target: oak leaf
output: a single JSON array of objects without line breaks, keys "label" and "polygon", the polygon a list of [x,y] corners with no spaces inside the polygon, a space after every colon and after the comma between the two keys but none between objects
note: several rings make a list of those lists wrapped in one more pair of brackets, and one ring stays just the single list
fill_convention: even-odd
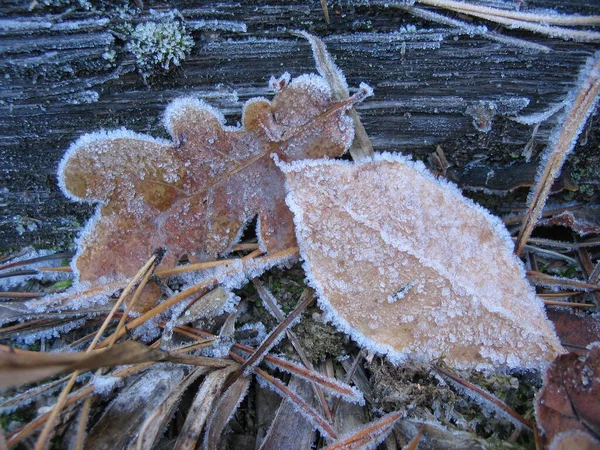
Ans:
[{"label": "oak leaf", "polygon": [[309,280],[317,292],[328,319],[353,337],[361,345],[399,362],[411,355],[426,362],[442,357],[453,367],[539,367],[564,351],[544,313],[543,304],[525,279],[522,265],[513,254],[510,236],[499,220],[462,196],[453,185],[439,182],[426,172],[423,165],[398,156],[383,153],[370,160],[353,163],[338,161],[306,161],[280,164],[285,174],[289,192],[287,202],[293,212],[300,251]]},{"label": "oak leaf", "polygon": [[261,98],[250,99],[245,105],[242,119],[243,127],[226,126],[222,115],[204,102],[191,98],[176,99],[167,107],[163,122],[172,138],[171,142],[125,130],[105,131],[84,135],[69,148],[59,167],[59,181],[63,191],[71,199],[99,204],[95,217],[88,223],[79,240],[79,249],[74,264],[81,281],[100,282],[131,277],[156,248],[166,248],[161,268],[172,268],[185,253],[193,261],[227,252],[239,239],[247,223],[257,216],[259,244],[268,253],[295,246],[292,216],[285,204],[284,177],[271,158],[273,154],[285,161],[339,156],[349,147],[353,136],[352,122],[346,115],[346,110],[369,93],[365,85],[353,98],[332,103],[330,90],[325,80],[317,75],[303,75],[291,80],[287,73],[280,78],[271,80],[271,86],[278,91],[272,101]]}]

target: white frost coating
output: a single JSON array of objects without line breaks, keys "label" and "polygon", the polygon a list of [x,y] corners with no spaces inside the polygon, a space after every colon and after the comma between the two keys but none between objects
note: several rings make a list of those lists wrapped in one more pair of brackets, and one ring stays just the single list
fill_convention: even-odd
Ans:
[{"label": "white frost coating", "polygon": [[238,32],[247,33],[247,25],[243,22],[239,21],[217,20],[208,20],[201,19],[197,20],[186,20],[186,26],[193,30],[204,30],[219,31]]},{"label": "white frost coating", "polygon": [[93,380],[94,390],[95,393],[104,396],[110,394],[113,389],[123,386],[123,379],[119,377],[115,377],[105,376],[96,375]]},{"label": "white frost coating", "polygon": [[[68,279],[73,275],[63,272],[50,272],[45,271],[30,275],[13,276],[4,278],[0,278],[0,289],[7,291],[17,290],[16,288],[29,280],[33,279],[46,282],[55,282]],[[11,262],[15,262],[22,261],[54,254],[54,251],[42,249],[37,251],[30,246],[21,250],[19,253],[23,253],[21,256],[11,259]],[[61,266],[61,261],[53,259],[25,265],[14,270],[22,269],[24,270],[35,269],[42,267],[57,267]]]},{"label": "white frost coating", "polygon": [[175,134],[172,128],[172,123],[189,114],[189,109],[201,110],[205,110],[214,115],[222,126],[225,126],[225,118],[221,112],[218,109],[195,97],[181,97],[175,99],[170,102],[165,111],[163,117],[163,125],[170,135],[174,138],[176,138]]},{"label": "white frost coating", "polygon": [[64,175],[65,169],[71,157],[82,147],[88,146],[89,144],[99,142],[109,142],[116,139],[133,139],[160,145],[170,145],[172,143],[164,139],[157,138],[147,135],[131,131],[124,128],[113,130],[101,130],[97,132],[89,133],[82,136],[78,139],[68,148],[60,162],[58,168],[58,184],[61,190],[66,197],[73,201],[92,203],[97,203],[100,199],[86,199],[75,196],[69,191],[65,184]]},{"label": "white frost coating", "polygon": [[334,75],[337,79],[336,81],[340,83],[343,89],[348,93],[348,84],[344,74],[334,62],[326,48],[325,44],[323,42],[323,53],[319,49],[319,42],[310,34],[304,31],[300,31],[299,34],[309,41],[313,53],[313,57],[317,64],[316,64],[318,72],[329,88],[329,83],[327,83],[327,75],[323,66],[320,62],[322,57],[326,59],[324,62],[326,67],[334,71]]},{"label": "white frost coating", "polygon": [[265,325],[261,322],[254,322],[250,323],[246,323],[236,331],[255,330],[258,332],[257,336],[245,339],[241,339],[239,342],[244,345],[251,346],[257,346],[266,339],[267,333]]},{"label": "white frost coating", "polygon": [[289,85],[291,87],[302,87],[306,86],[310,90],[314,90],[323,94],[329,98],[331,95],[331,89],[325,78],[321,76],[314,74],[303,74],[299,76],[294,78]]},{"label": "white frost coating", "polygon": [[[561,348],[543,311],[543,304],[531,286],[525,282],[523,264],[513,255],[511,238],[501,221],[470,200],[463,198],[457,187],[449,183],[436,181],[420,162],[413,162],[401,155],[377,154],[373,159],[354,163],[339,161],[321,161],[309,160],[278,164],[287,177],[288,196],[286,200],[294,215],[298,241],[309,283],[318,291],[320,304],[329,320],[363,346],[374,352],[385,354],[395,363],[401,362],[410,354],[427,361],[445,354],[457,338],[450,336],[428,336],[439,327],[448,327],[455,323],[460,329],[461,316],[468,318],[472,313],[477,315],[469,320],[482,321],[486,327],[502,327],[487,336],[483,328],[474,330],[472,335],[461,329],[461,344],[469,348],[491,348],[497,345],[504,346],[507,339],[513,346],[511,333],[525,333],[520,337],[514,337],[517,341],[531,339],[539,346],[542,354],[507,358],[502,352],[489,352],[480,356],[486,363],[459,358],[452,363],[458,367],[473,367],[515,366],[539,367],[552,351],[560,353]],[[433,288],[449,283],[448,288],[440,289],[439,293],[443,308],[438,307],[410,315],[422,318],[404,327],[406,333],[412,333],[421,345],[411,344],[398,348],[371,337],[378,335],[388,339],[378,328],[384,306],[374,306],[373,319],[366,334],[350,324],[344,316],[344,311],[335,311],[326,292],[347,291],[348,303],[373,295],[373,286],[363,289],[359,282],[349,285],[343,279],[327,278],[322,265],[315,269],[310,259],[325,260],[330,257],[334,262],[338,251],[347,251],[357,262],[373,260],[382,267],[390,266],[395,272],[388,276],[388,281],[397,283],[396,287],[383,298],[396,293],[413,279],[402,279],[402,273],[410,267],[403,268],[399,261],[379,262],[378,251],[385,249],[376,239],[382,240],[386,247],[417,261],[423,268],[432,269],[439,279],[424,280],[404,294],[416,299],[430,292],[424,290],[427,282]],[[360,206],[359,199],[344,192],[342,185],[352,186],[354,176],[368,178],[374,173],[373,165],[385,162],[398,164],[398,168],[414,177],[412,183],[399,192],[408,203],[401,205],[392,204],[378,210],[376,206]],[[334,216],[336,207],[350,218],[351,223],[363,226],[372,231],[373,236],[354,237],[361,240],[360,248],[343,249],[344,241],[337,241],[328,234],[325,243],[314,240],[314,230],[307,228],[315,225],[315,209],[318,202],[321,208],[332,208],[330,215]],[[512,292],[509,299],[494,284],[498,276],[483,275],[476,279],[460,267],[481,252],[497,253],[503,262],[497,270],[513,271],[511,276],[516,277],[515,286],[504,288]],[[427,204],[430,194],[418,185],[439,184],[435,194],[444,198],[443,203],[460,205],[473,222],[464,222],[452,211],[444,210],[436,211],[436,206]],[[492,247],[486,247],[487,238],[469,249],[468,239],[463,245],[465,254],[455,255],[452,243],[462,239],[460,227],[464,227],[466,233],[487,233],[487,229],[493,230]],[[404,218],[399,208],[408,208],[406,215],[419,214],[420,201],[425,205],[428,223],[421,225]],[[334,228],[342,226],[333,218],[322,227],[341,235],[352,229]],[[416,226],[419,231],[407,236],[398,235],[395,227],[403,227],[406,220],[410,222],[407,229]],[[421,226],[431,226],[432,230],[443,224],[446,235],[438,237]],[[439,247],[443,258],[431,258],[424,250]],[[383,186],[389,181],[409,183],[405,181],[382,178],[372,183]],[[498,322],[487,323],[482,314],[494,316]],[[339,173],[326,172],[327,166],[339,167]],[[295,178],[307,177],[303,184],[296,184]],[[474,224],[481,221],[488,223],[484,226]],[[326,215],[319,218],[326,221],[331,219]],[[536,341],[548,339],[547,345]],[[363,171],[357,170],[365,165],[370,165]],[[370,217],[366,211],[371,211],[376,216]],[[385,176],[401,176],[391,175],[391,167]],[[311,216],[305,216],[305,208],[310,212]],[[314,270],[319,270],[319,277],[315,276]],[[408,191],[416,196],[411,200]],[[531,309],[531,317],[524,312]],[[359,189],[370,189],[363,184]],[[374,190],[383,189],[373,185]],[[375,239],[371,244],[367,243],[370,239]]]},{"label": "white frost coating", "polygon": [[[362,392],[356,387],[347,384],[334,378],[322,376],[326,383],[319,384],[318,386],[332,395],[343,399],[348,402],[357,404],[363,406],[365,402]],[[279,366],[268,361],[265,363],[270,367],[290,374],[303,379],[311,383],[311,379],[303,376],[301,371],[292,371],[283,366]],[[343,390],[350,390],[354,393],[351,395],[341,395],[339,391],[329,387],[327,383],[336,385],[338,387]],[[277,355],[278,358],[287,362],[292,365],[297,366],[297,364],[281,355]],[[314,375],[321,375],[317,372],[313,372]]]},{"label": "white frost coating", "polygon": [[270,77],[269,84],[270,89],[277,93],[279,92],[290,83],[291,76],[288,72],[284,72],[279,78],[272,76]]},{"label": "white frost coating", "polygon": [[18,343],[30,345],[42,339],[58,338],[62,334],[83,326],[87,320],[81,319],[79,320],[72,320],[67,323],[60,326],[39,331],[32,333],[25,333],[21,335],[17,335],[15,339]]},{"label": "white frost coating", "polygon": [[545,121],[551,117],[566,106],[566,101],[561,101],[545,111],[528,115],[524,115],[512,117],[509,117],[509,119],[521,124],[526,125],[534,125],[539,124]]},{"label": "white frost coating", "polygon": [[366,83],[362,82],[359,84],[359,88],[364,91],[365,95],[364,93],[365,98],[370,97],[374,95],[374,91],[372,87]]}]

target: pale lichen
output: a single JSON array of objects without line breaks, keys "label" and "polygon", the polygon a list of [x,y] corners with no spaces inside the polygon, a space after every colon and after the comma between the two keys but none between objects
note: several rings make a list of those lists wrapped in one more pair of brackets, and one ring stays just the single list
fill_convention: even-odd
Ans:
[{"label": "pale lichen", "polygon": [[136,64],[140,73],[145,79],[157,71],[168,71],[174,66],[180,66],[190,53],[194,45],[193,37],[179,17],[177,11],[172,11],[156,21],[149,21],[139,24],[131,31],[127,49],[135,56]]}]

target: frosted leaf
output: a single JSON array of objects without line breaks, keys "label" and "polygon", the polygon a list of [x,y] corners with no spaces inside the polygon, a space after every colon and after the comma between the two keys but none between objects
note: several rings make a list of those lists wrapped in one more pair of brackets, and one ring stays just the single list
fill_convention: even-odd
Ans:
[{"label": "frosted leaf", "polygon": [[437,181],[425,171],[423,164],[412,162],[401,156],[382,154],[369,161],[350,163],[338,161],[302,161],[279,165],[285,173],[289,192],[287,202],[293,212],[300,250],[309,281],[317,291],[327,318],[369,350],[384,354],[397,363],[410,356],[426,362],[442,357],[453,367],[538,367],[563,352],[552,326],[545,316],[542,303],[525,279],[522,265],[512,252],[513,243],[501,222],[479,206],[464,198],[453,185]]},{"label": "frosted leaf", "polygon": [[[78,280],[96,282],[131,278],[156,248],[167,249],[160,268],[172,268],[183,254],[194,260],[227,252],[239,240],[245,225],[258,215],[260,247],[270,253],[296,246],[292,217],[285,203],[284,177],[270,156],[274,154],[283,161],[340,156],[352,142],[353,128],[345,113],[356,102],[365,97],[364,89],[348,100],[332,103],[327,82],[317,75],[303,75],[284,85],[271,102],[264,99],[252,99],[246,103],[243,114],[243,129],[224,126],[224,117],[215,109],[196,99],[176,99],[167,109],[163,122],[173,142],[157,139],[126,130],[104,131],[85,135],[71,146],[59,166],[59,185],[70,199],[100,204],[96,214],[83,231],[78,243],[79,249],[73,264]],[[150,282],[146,287],[150,292],[145,297],[158,296],[158,287]]]},{"label": "frosted leaf", "polygon": [[573,352],[556,358],[545,373],[543,388],[536,397],[535,406],[537,422],[548,442],[553,440],[562,433],[576,430],[587,431],[600,429],[600,342],[590,344],[589,351],[584,358]]}]

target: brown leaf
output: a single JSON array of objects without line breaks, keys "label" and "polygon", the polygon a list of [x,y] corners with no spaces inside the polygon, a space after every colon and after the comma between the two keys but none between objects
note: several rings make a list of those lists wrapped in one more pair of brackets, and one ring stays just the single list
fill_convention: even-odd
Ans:
[{"label": "brown leaf", "polygon": [[289,82],[289,75],[279,80],[277,94],[271,102],[264,99],[252,99],[245,104],[242,129],[226,126],[222,114],[198,99],[184,98],[173,101],[166,110],[164,124],[172,138],[172,143],[125,130],[105,131],[84,135],[70,147],[59,167],[59,180],[64,193],[73,200],[99,203],[95,218],[88,223],[79,241],[80,248],[74,263],[81,281],[93,282],[131,277],[140,265],[156,248],[166,248],[166,253],[160,268],[172,268],[183,254],[187,254],[192,260],[226,252],[238,241],[245,225],[257,215],[260,246],[268,252],[275,252],[295,245],[292,217],[285,204],[284,177],[273,161],[273,154],[283,161],[339,156],[349,147],[353,134],[352,123],[345,112],[368,93],[366,88],[350,99],[338,102],[330,102],[330,90],[325,80],[317,75],[303,75]]},{"label": "brown leaf", "polygon": [[600,440],[599,440],[589,433],[581,431],[572,431],[559,434],[552,442],[550,446],[552,450],[596,450],[600,449]]},{"label": "brown leaf", "polygon": [[370,350],[386,354],[396,363],[410,355],[426,361],[442,357],[453,367],[509,366],[538,367],[564,351],[544,313],[543,305],[525,279],[522,265],[513,254],[510,237],[499,220],[462,196],[457,189],[446,183],[440,183],[424,171],[422,164],[415,164],[402,157],[383,154],[370,161],[358,163],[308,161],[282,165],[290,192],[287,201],[294,213],[299,244],[309,278],[319,295],[321,304],[330,320]]},{"label": "brown leaf", "polygon": [[600,345],[594,343],[586,357],[581,357],[574,353],[558,356],[548,369],[544,381],[544,386],[537,397],[535,406],[537,419],[546,439],[549,443],[560,433],[575,430],[590,432],[594,433],[596,438],[600,438]]},{"label": "brown leaf", "polygon": [[586,352],[586,347],[593,342],[600,341],[600,321],[596,317],[586,314],[576,314],[563,308],[551,308],[547,311],[548,317],[554,324],[557,334],[561,341],[562,345],[577,353]]},{"label": "brown leaf", "polygon": [[33,352],[28,351],[10,352],[0,351],[0,388],[17,386],[46,378],[59,373],[80,370],[89,370],[116,365],[129,364],[135,364],[144,362],[165,360],[170,355],[166,352],[151,348],[133,341],[126,341],[111,348],[89,352],[57,353]]}]

